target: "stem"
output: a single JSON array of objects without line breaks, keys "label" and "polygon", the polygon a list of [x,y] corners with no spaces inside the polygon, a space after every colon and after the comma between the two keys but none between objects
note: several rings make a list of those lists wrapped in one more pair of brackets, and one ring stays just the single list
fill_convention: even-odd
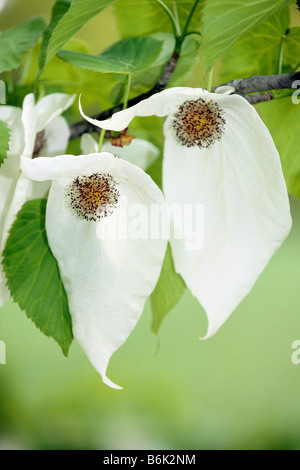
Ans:
[{"label": "stem", "polygon": [[173,1],[172,4],[173,8],[174,16],[177,26],[179,36],[181,35],[180,22],[178,12],[176,1]]},{"label": "stem", "polygon": [[168,8],[162,0],[155,0],[164,10],[167,14],[172,24],[174,34],[175,38],[179,36],[180,36],[180,29],[179,25],[170,9]]},{"label": "stem", "polygon": [[214,73],[214,67],[212,67],[208,75],[207,88],[208,91],[211,92],[212,88],[213,77]]},{"label": "stem", "polygon": [[183,38],[185,37],[188,31],[189,26],[196,9],[200,0],[196,0],[192,8],[188,17],[185,25],[183,30],[182,37]]},{"label": "stem", "polygon": [[198,31],[190,31],[186,33],[185,36],[185,37],[191,35],[195,34],[196,35],[202,36],[202,34]]},{"label": "stem", "polygon": [[23,85],[26,80],[26,79],[28,75],[29,70],[31,66],[32,60],[28,60],[28,57],[26,61],[25,61],[19,77],[18,82],[19,85]]},{"label": "stem", "polygon": [[6,72],[5,77],[6,75],[7,91],[9,94],[13,94],[14,90],[14,85],[12,76],[12,72],[10,71],[8,72]]},{"label": "stem", "polygon": [[129,95],[131,87],[131,73],[129,73],[127,79],[127,81],[125,87],[123,99],[123,109],[127,109],[128,105]]},{"label": "stem", "polygon": [[284,49],[284,44],[286,37],[284,34],[281,39],[280,48],[278,64],[278,73],[281,74],[282,72],[283,59]]},{"label": "stem", "polygon": [[100,138],[99,137],[98,153],[101,153],[102,147],[104,141],[105,133],[106,132],[105,129],[101,129]]},{"label": "stem", "polygon": [[300,61],[293,70],[294,74],[300,66]]}]

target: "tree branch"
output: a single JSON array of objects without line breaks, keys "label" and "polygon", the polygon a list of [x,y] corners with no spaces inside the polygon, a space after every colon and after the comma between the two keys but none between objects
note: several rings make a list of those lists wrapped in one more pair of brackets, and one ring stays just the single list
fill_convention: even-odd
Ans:
[{"label": "tree branch", "polygon": [[[258,75],[247,78],[233,80],[218,86],[230,86],[235,88],[235,93],[240,95],[247,99],[251,104],[255,104],[273,99],[272,93],[265,93],[261,94],[257,92],[266,92],[271,90],[292,89],[296,89],[300,82],[300,72],[295,73],[274,75],[262,76]],[[173,54],[166,66],[160,79],[151,90],[128,101],[128,106],[133,106],[143,100],[163,90],[168,83],[175,68],[179,57],[177,53]],[[99,128],[96,127],[84,120],[79,122],[75,123],[70,126],[71,132],[70,140],[80,137],[84,133],[99,132]],[[118,105],[102,112],[93,118],[100,120],[108,119],[116,112],[122,110],[122,105]],[[211,91],[215,91],[218,87],[214,87]],[[245,96],[251,93],[255,95]]]},{"label": "tree branch", "polygon": [[[235,88],[235,93],[242,95],[245,95],[250,93],[266,91],[273,90],[286,89],[290,89],[297,88],[294,82],[300,79],[300,71],[295,73],[263,76],[258,75],[247,78],[233,80],[222,85],[231,86]],[[214,90],[218,87],[214,87],[212,91],[216,91]]]},{"label": "tree branch", "polygon": [[250,103],[250,104],[255,105],[259,103],[266,102],[272,100],[274,97],[273,93],[269,92],[265,92],[267,93],[256,93],[252,95],[246,96],[243,97]]}]

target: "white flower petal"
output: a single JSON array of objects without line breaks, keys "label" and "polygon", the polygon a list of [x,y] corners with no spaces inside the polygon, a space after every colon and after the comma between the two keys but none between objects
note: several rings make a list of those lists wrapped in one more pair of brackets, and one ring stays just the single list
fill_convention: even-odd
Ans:
[{"label": "white flower petal", "polygon": [[[8,106],[0,106],[0,119],[8,125],[10,129],[10,139],[9,150],[7,156],[0,168],[0,255],[2,254],[7,238],[7,230],[5,227],[6,221],[11,203],[12,203],[19,175],[20,163],[20,155],[23,150],[24,144],[24,134],[21,119],[21,109]],[[3,305],[10,295],[6,285],[6,279],[1,263],[0,266],[0,306]]]},{"label": "white flower petal", "polygon": [[214,98],[225,111],[225,132],[222,138],[209,149],[188,148],[181,145],[174,134],[171,115],[164,124],[166,137],[163,173],[163,185],[166,199],[169,204],[192,204],[194,208],[199,204],[204,204],[204,241],[203,248],[195,251],[187,248],[187,240],[173,240],[172,245],[175,267],[206,311],[209,322],[206,338],[212,336],[220,327],[250,290],[273,254],[283,242],[289,232],[291,224],[288,196],[278,153],[269,132],[252,106],[244,99],[236,95],[215,95]]},{"label": "white flower petal", "polygon": [[[34,150],[35,142],[37,133],[43,130],[47,127],[51,130],[51,123],[64,111],[71,105],[75,98],[75,95],[73,96],[61,93],[56,93],[45,96],[36,105],[35,102],[34,94],[32,93],[25,96],[22,109],[22,119],[25,135],[25,147],[23,155],[31,159]],[[65,124],[62,129],[63,133],[62,139],[64,140],[66,134],[65,129]],[[58,143],[61,142],[59,137],[57,136]]]},{"label": "white flower petal", "polygon": [[24,135],[21,120],[21,110],[7,106],[0,106],[0,119],[8,125],[10,129],[10,139],[9,150],[7,156],[0,168],[0,253],[1,249],[3,234],[4,221],[5,221],[8,210],[11,203],[19,175],[20,163],[20,155],[23,150],[24,144]]},{"label": "white flower petal", "polygon": [[156,115],[161,117],[169,114],[180,104],[187,99],[196,99],[207,93],[206,90],[180,87],[167,89],[148,98],[142,101],[136,105],[116,113],[110,119],[101,121],[99,120],[90,118],[83,112],[80,99],[79,100],[79,109],[82,116],[90,123],[98,127],[109,130],[121,131],[127,128],[132,119],[136,116],[147,116]]},{"label": "white flower petal", "polygon": [[23,155],[31,159],[34,149],[36,136],[38,124],[38,116],[35,110],[35,99],[33,93],[26,95],[23,101],[22,112],[22,120],[24,131],[25,146],[23,151]]},{"label": "white flower petal", "polygon": [[122,147],[123,148],[113,146],[110,142],[105,142],[102,147],[102,151],[112,153],[118,157],[140,167],[145,170],[158,158],[160,151],[156,146],[149,142],[143,139],[135,138],[130,144],[130,145]]},{"label": "white flower petal", "polygon": [[[55,94],[44,97],[36,106],[33,92],[24,98],[22,110],[9,106],[0,106],[0,119],[9,125],[11,131],[9,152],[0,169],[0,253],[2,253],[6,243],[9,231],[19,210],[27,200],[45,196],[50,186],[50,182],[37,183],[20,174],[20,157],[28,160],[32,158],[37,133],[45,127],[45,144],[43,150],[49,156],[64,152],[68,142],[69,134],[69,128],[63,117],[56,117],[73,103],[74,98],[64,94]],[[0,265],[0,306],[6,301],[9,295],[3,270]]]},{"label": "white flower petal", "polygon": [[99,144],[97,142],[90,134],[86,133],[81,136],[80,146],[83,154],[85,155],[98,152],[98,146]]},{"label": "white flower petal", "polygon": [[45,142],[42,149],[41,148],[40,155],[43,156],[52,157],[63,154],[66,150],[69,141],[70,133],[70,129],[68,124],[66,120],[62,116],[58,116],[45,126],[44,130],[45,132]]},{"label": "white flower petal", "polygon": [[20,155],[23,150],[24,146],[24,132],[22,127],[21,118],[21,114],[22,112],[20,108],[10,106],[0,105],[0,120],[4,121],[8,125],[10,129],[10,145],[9,150],[10,154]]},{"label": "white flower petal", "polygon": [[[113,145],[108,140],[103,143],[102,148],[102,152],[107,152],[140,167],[145,171],[158,157],[160,153],[159,149],[152,143],[143,139],[135,138],[130,144],[121,148]],[[98,149],[98,142],[88,133],[82,135],[81,140],[81,149],[84,154],[97,153]]]},{"label": "white flower petal", "polygon": [[44,128],[51,123],[51,121],[59,116],[67,109],[71,106],[75,99],[76,95],[70,95],[62,93],[53,93],[42,98],[35,106],[35,110],[38,116],[38,125],[37,132],[41,131]]},{"label": "white flower petal", "polygon": [[[75,212],[71,209],[66,201],[66,188],[75,176],[88,176],[95,173],[110,174],[118,184],[118,190],[129,206],[136,202],[149,209],[151,204],[158,204],[162,202],[162,194],[150,177],[137,167],[110,154],[104,153],[79,156],[60,156],[52,159],[40,158],[30,161],[23,160],[28,175],[34,178],[44,178],[47,171],[57,180],[52,183],[47,206],[46,225],[49,244],[58,262],[63,281],[68,297],[74,334],[92,363],[107,385],[116,388],[120,388],[107,378],[106,371],[111,356],[125,341],[135,326],[143,310],[145,301],[153,290],[159,277],[166,247],[166,240],[145,240],[115,239],[99,238],[98,230],[103,221],[108,228],[116,219],[114,214],[96,223],[79,219]],[[56,170],[50,171],[51,162]],[[73,172],[67,181],[70,168]],[[46,170],[45,161],[48,166]]]},{"label": "white flower petal", "polygon": [[21,159],[21,168],[24,174],[35,181],[59,180],[65,179],[69,182],[76,178],[79,174],[87,176],[91,174],[91,168],[95,168],[99,166],[99,171],[107,172],[110,171],[113,166],[118,166],[118,160],[112,154],[104,153],[99,154],[95,153],[95,154],[77,156],[71,155],[60,155],[54,158],[44,157],[37,158],[30,160],[23,157]]},{"label": "white flower petal", "polygon": [[[70,131],[67,121],[63,117],[59,116],[52,121],[45,127],[44,144],[40,152],[41,156],[53,157],[65,152],[68,144],[69,139]],[[33,199],[42,198],[46,197],[48,191],[49,191],[51,183],[48,180],[43,182],[32,182],[27,198],[28,200]]]},{"label": "white flower petal", "polygon": [[[120,158],[138,166],[144,170],[145,170],[158,158],[160,151],[155,145],[143,139],[135,138],[128,146],[120,147],[113,146],[109,141],[104,142],[102,146],[102,152],[109,152]],[[81,149],[84,154],[94,153],[97,152],[98,144],[93,137],[88,134],[83,134],[81,141]]]},{"label": "white flower petal", "polygon": [[214,92],[214,93],[225,94],[231,94],[235,92],[235,88],[231,86],[223,85],[218,87],[217,87]]}]

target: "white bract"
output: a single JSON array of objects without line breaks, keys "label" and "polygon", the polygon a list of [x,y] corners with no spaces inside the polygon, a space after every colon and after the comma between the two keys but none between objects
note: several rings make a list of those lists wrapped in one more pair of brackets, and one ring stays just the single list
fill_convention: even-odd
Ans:
[{"label": "white bract", "polygon": [[36,181],[52,180],[46,211],[46,230],[50,247],[58,263],[63,283],[67,293],[74,335],[105,383],[114,388],[120,388],[107,378],[106,371],[111,356],[125,341],[139,320],[146,300],[154,289],[159,277],[164,257],[167,241],[162,239],[119,237],[105,237],[101,235],[104,231],[116,226],[124,220],[125,213],[133,206],[143,206],[148,213],[153,205],[164,203],[162,193],[149,176],[136,166],[109,153],[103,152],[79,156],[65,155],[50,158],[22,159],[22,170],[29,177]]},{"label": "white bract", "polygon": [[[6,123],[10,130],[10,138],[8,154],[0,168],[0,257],[2,255],[10,228],[15,219],[17,213],[25,202],[35,198],[44,197],[49,187],[49,183],[36,183],[24,176],[20,170],[21,156],[30,159],[38,154],[48,156],[53,156],[64,152],[68,143],[69,135],[69,128],[67,122],[60,114],[71,105],[75,97],[60,93],[56,93],[44,97],[35,105],[34,94],[29,94],[24,99],[22,109],[10,106],[0,106],[0,119]],[[6,280],[1,263],[0,268],[0,307],[9,297],[9,292],[6,286]]]},{"label": "white bract", "polygon": [[[163,171],[163,187],[167,203],[183,205],[204,205],[204,246],[196,251],[190,250],[186,239],[171,240],[175,267],[204,308],[208,317],[208,327],[206,338],[212,336],[221,326],[251,289],[273,254],[283,242],[292,227],[288,197],[278,152],[268,130],[253,107],[242,97],[230,94],[232,90],[220,89],[220,94],[192,88],[170,88],[147,99],[128,109],[118,112],[110,120],[98,121],[82,115],[91,123],[102,128],[118,131],[124,130],[135,116],[167,116],[164,126],[165,140]],[[174,224],[179,223],[175,217]]]},{"label": "white bract", "polygon": [[[144,170],[151,166],[158,157],[160,152],[158,148],[153,144],[143,139],[135,138],[130,144],[122,147],[113,146],[109,141],[105,141],[102,146],[102,151],[112,153],[118,157],[138,166]],[[84,154],[97,153],[98,149],[98,143],[90,134],[83,134],[81,138],[81,149]]]}]

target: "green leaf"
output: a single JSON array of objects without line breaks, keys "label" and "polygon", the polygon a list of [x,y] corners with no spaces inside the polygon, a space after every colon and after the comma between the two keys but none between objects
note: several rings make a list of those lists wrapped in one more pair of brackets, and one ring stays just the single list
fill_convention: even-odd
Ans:
[{"label": "green leaf", "polygon": [[292,66],[290,71],[294,71],[294,68],[298,65],[299,68],[300,56],[300,27],[293,27],[289,29],[289,32],[285,39],[284,48],[283,64],[286,65]]},{"label": "green leaf", "polygon": [[222,63],[219,73],[219,82],[223,83],[239,77],[246,77],[254,75],[266,75],[279,73],[279,57],[283,46],[282,67],[284,72],[293,72],[300,60],[300,27],[294,27],[290,28],[290,12],[288,6],[269,18],[244,36],[231,47],[223,56]]},{"label": "green leaf", "polygon": [[256,0],[254,3],[247,0],[224,0],[221,2],[218,0],[210,0],[205,3],[203,11],[202,45],[201,47],[203,64],[209,70],[220,56],[234,43],[242,36],[270,16],[291,3],[292,0]]},{"label": "green leaf", "polygon": [[52,14],[50,22],[45,31],[44,34],[38,61],[39,63],[40,70],[39,74],[41,74],[44,68],[45,64],[47,51],[50,40],[53,32],[56,26],[61,19],[69,9],[71,4],[71,0],[57,0],[53,6],[52,10]]},{"label": "green leaf", "polygon": [[175,39],[173,34],[167,33],[155,33],[148,37],[150,37],[157,40],[162,42],[162,46],[160,54],[157,58],[148,68],[136,73],[132,83],[133,88],[137,83],[145,88],[138,92],[142,93],[153,86],[158,80],[161,76],[165,66],[172,55],[174,51],[175,47]]},{"label": "green leaf", "polygon": [[45,20],[40,17],[33,17],[10,29],[0,33],[0,73],[14,69],[20,65],[25,55],[29,50],[39,39],[46,25]]},{"label": "green leaf", "polygon": [[297,90],[297,98],[299,104],[293,104],[290,96],[288,97],[275,99],[269,102],[258,105],[257,108],[263,120],[267,126],[272,136],[280,155],[284,174],[287,185],[288,192],[298,199],[300,198],[300,139],[299,132],[300,112],[300,97]]},{"label": "green leaf", "polygon": [[130,37],[117,42],[108,48],[98,56],[70,51],[62,50],[57,54],[59,58],[75,66],[82,68],[104,73],[128,74],[140,71],[145,69],[155,62],[159,55],[163,46],[162,42],[150,37]]},{"label": "green leaf", "polygon": [[151,296],[152,316],[152,324],[151,328],[154,333],[157,334],[164,319],[172,308],[177,304],[185,290],[185,284],[181,277],[175,272],[171,250],[170,245],[168,245],[162,269],[159,280]]},{"label": "green leaf", "polygon": [[6,158],[9,147],[10,130],[9,129],[5,122],[1,121],[0,122],[0,168],[3,163],[4,159]]},{"label": "green leaf", "polygon": [[[254,75],[266,75],[278,73],[278,68],[281,45],[283,37],[290,24],[290,17],[289,8],[287,7],[276,13],[246,34],[232,46],[228,50],[223,57],[222,62],[219,79],[221,83],[237,78],[248,77]],[[284,50],[285,54],[284,59],[286,63],[285,57],[289,46],[286,42],[289,36],[285,40]]]},{"label": "green leaf", "polygon": [[[191,75],[195,67],[199,65],[197,56],[199,51],[200,44],[200,40],[199,36],[187,36],[184,41],[182,47],[181,53],[175,69],[168,84],[168,87],[183,86],[183,84]],[[199,83],[202,77],[201,72],[198,68],[197,70],[197,82]]]},{"label": "green leaf", "polygon": [[[115,3],[114,7],[120,31],[123,36],[131,36],[134,30],[134,35],[149,35],[153,33],[161,31],[166,32],[172,32],[172,27],[168,17],[160,5],[154,0],[122,0]],[[182,29],[196,0],[164,0],[164,2],[172,12],[177,13]],[[200,33],[201,15],[201,1],[190,24],[190,30],[198,30]]]},{"label": "green leaf", "polygon": [[124,95],[124,83],[120,82],[118,82],[111,91],[109,98],[113,106],[117,106],[118,105],[122,102]]},{"label": "green leaf", "polygon": [[45,227],[45,221],[46,199],[37,199],[25,203],[18,214],[10,232],[3,255],[3,264],[8,286],[11,292],[13,299],[43,333],[55,339],[62,349],[66,356],[73,338],[71,322],[66,294],[61,279],[57,263],[48,245]]},{"label": "green leaf", "polygon": [[[150,89],[159,80],[166,65],[174,50],[174,36],[168,33],[156,33],[151,36],[160,39],[167,35],[168,38],[163,48],[164,49],[157,60],[151,67],[136,75],[132,83],[132,87],[137,94],[140,94]],[[193,36],[191,35],[186,37],[183,43],[179,59],[168,83],[168,87],[181,86],[185,85],[196,66],[199,67],[198,55],[200,40],[199,36]],[[197,70],[197,84],[200,81],[201,71]],[[173,41],[169,41],[172,37]]]},{"label": "green leaf", "polygon": [[113,4],[117,0],[72,0],[71,6],[58,23],[52,33],[50,41],[49,41],[44,65],[46,65],[67,42],[86,24],[94,17],[107,7]]},{"label": "green leaf", "polygon": [[[86,107],[91,107],[88,111],[95,115],[101,110],[111,107],[111,103],[108,96],[118,80],[107,74],[102,74],[92,73],[88,70],[77,68],[55,57],[51,61],[51,66],[45,68],[39,79],[39,84],[42,88],[45,94],[49,94],[57,92],[64,92],[70,94],[76,93],[77,94],[84,93],[84,102]],[[32,48],[28,57],[28,66],[24,75],[24,79],[21,83],[23,87],[18,89],[22,91],[18,104],[20,107],[24,94],[24,88],[31,90],[32,84],[36,79],[38,72],[38,66],[37,62],[40,50],[40,45],[38,44]],[[67,44],[68,50],[72,50],[85,53],[91,53],[91,50],[86,42],[77,38],[74,38]],[[76,106],[73,106],[72,111],[73,115],[69,117],[74,122],[82,118]],[[95,96],[97,96],[97,104],[95,104]],[[17,89],[14,96],[17,96]],[[99,95],[99,89],[101,89],[101,93]]]}]

